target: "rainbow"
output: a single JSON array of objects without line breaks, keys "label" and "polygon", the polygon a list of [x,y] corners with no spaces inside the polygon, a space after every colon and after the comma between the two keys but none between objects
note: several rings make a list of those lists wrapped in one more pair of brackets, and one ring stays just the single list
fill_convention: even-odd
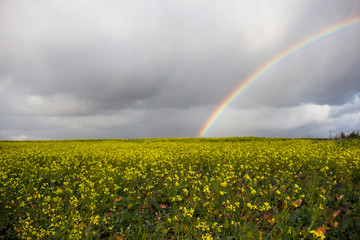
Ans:
[{"label": "rainbow", "polygon": [[339,34],[346,31],[354,28],[360,25],[360,16],[353,18],[331,26],[296,43],[278,54],[260,67],[243,81],[229,96],[220,104],[207,120],[199,132],[198,137],[203,137],[214,123],[224,111],[238,96],[241,93],[253,82],[261,77],[275,67],[297,53],[314,45],[318,43],[322,42]]}]

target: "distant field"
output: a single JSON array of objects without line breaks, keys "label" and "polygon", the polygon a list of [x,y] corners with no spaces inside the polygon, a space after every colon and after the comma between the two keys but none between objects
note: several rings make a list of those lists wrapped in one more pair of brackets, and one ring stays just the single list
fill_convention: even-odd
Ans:
[{"label": "distant field", "polygon": [[318,238],[337,239],[360,239],[360,141],[333,141],[310,139],[285,139],[253,138],[248,138],[107,140],[37,141],[0,141],[0,239],[129,239],[314,239]]}]

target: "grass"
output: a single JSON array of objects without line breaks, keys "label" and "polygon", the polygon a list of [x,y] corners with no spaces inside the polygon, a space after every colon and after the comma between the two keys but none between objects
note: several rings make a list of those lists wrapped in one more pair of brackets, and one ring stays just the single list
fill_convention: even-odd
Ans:
[{"label": "grass", "polygon": [[312,139],[249,138],[186,139],[90,140],[56,141],[0,141],[0,238],[7,239],[318,239],[360,239],[360,144],[359,140],[345,141],[328,141]]}]

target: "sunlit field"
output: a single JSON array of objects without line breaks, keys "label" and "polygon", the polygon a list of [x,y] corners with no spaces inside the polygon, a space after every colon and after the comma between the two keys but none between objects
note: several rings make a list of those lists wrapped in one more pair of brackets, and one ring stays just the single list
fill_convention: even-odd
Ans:
[{"label": "sunlit field", "polygon": [[360,239],[360,142],[356,140],[350,141],[336,141],[309,139],[227,138],[213,139],[198,139],[91,140],[53,141],[0,141],[0,239],[196,239]]}]

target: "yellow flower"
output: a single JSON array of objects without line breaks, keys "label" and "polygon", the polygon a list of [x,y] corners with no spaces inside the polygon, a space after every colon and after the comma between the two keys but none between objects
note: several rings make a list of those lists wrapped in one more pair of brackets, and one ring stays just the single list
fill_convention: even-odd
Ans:
[{"label": "yellow flower", "polygon": [[93,216],[91,216],[90,219],[90,223],[96,225],[99,223],[99,216],[97,215]]},{"label": "yellow flower", "polygon": [[309,232],[312,234],[313,234],[314,237],[322,239],[326,239],[325,235],[322,233],[324,232],[318,231],[313,230]]}]

